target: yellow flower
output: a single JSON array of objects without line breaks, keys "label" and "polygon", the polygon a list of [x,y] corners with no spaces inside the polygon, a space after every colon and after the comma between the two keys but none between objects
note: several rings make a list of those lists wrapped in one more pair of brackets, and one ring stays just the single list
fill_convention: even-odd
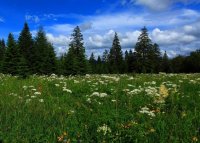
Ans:
[{"label": "yellow flower", "polygon": [[195,135],[192,139],[193,142],[197,142],[198,140],[198,139]]},{"label": "yellow flower", "polygon": [[63,135],[66,136],[67,136],[67,132],[64,132]]},{"label": "yellow flower", "polygon": [[161,84],[159,89],[159,93],[163,98],[167,98],[169,95],[168,90],[165,85]]},{"label": "yellow flower", "polygon": [[152,133],[156,131],[154,128],[152,128],[148,131]]},{"label": "yellow flower", "polygon": [[185,111],[181,113],[182,118],[188,115],[186,113]]}]

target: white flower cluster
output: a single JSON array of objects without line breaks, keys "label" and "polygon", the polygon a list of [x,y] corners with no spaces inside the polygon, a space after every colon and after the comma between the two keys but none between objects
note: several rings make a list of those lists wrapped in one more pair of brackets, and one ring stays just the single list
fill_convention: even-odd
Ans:
[{"label": "white flower cluster", "polygon": [[97,131],[98,133],[103,132],[103,135],[106,135],[107,133],[111,133],[111,129],[105,124],[103,124],[103,126],[98,127]]},{"label": "white flower cluster", "polygon": [[153,111],[149,111],[151,110],[147,107],[144,107],[140,109],[142,110],[138,111],[143,114],[146,114],[152,117],[155,117],[155,113]]},{"label": "white flower cluster", "polygon": [[97,96],[103,98],[103,97],[107,97],[109,95],[106,93],[93,92],[90,96]]}]

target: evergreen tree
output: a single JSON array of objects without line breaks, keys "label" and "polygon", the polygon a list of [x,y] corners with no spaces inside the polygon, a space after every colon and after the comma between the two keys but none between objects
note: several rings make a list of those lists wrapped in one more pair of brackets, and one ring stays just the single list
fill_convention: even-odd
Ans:
[{"label": "evergreen tree", "polygon": [[27,66],[27,72],[32,73],[32,65],[34,65],[34,58],[31,56],[29,55],[37,55],[33,52],[35,52],[35,50],[33,50],[33,43],[34,43],[27,23],[25,23],[24,26],[23,30],[21,32],[18,40],[18,44],[19,52],[21,56],[21,61],[25,62]]},{"label": "evergreen tree", "polygon": [[135,73],[137,71],[136,68],[136,53],[134,52],[131,51],[133,50],[129,50],[127,62],[129,63],[127,63],[128,65],[128,73]]},{"label": "evergreen tree", "polygon": [[90,69],[92,71],[90,71],[93,75],[96,71],[96,61],[93,53],[92,53],[89,59]]},{"label": "evergreen tree", "polygon": [[44,74],[48,74],[55,73],[56,71],[56,58],[53,46],[49,43],[46,37],[46,35],[42,28],[41,27],[38,31],[35,39],[35,43],[33,48],[32,49],[34,54],[32,54],[32,59],[34,59],[33,61],[33,65],[32,65],[34,73]]},{"label": "evergreen tree", "polygon": [[155,43],[149,50],[148,56],[148,60],[149,66],[148,65],[149,69],[149,72],[154,73],[158,73],[161,69],[160,70],[161,62],[162,57],[161,59],[161,53],[159,47],[159,45]]},{"label": "evergreen tree", "polygon": [[102,64],[103,68],[102,66],[103,70],[104,75],[105,74],[109,73],[109,54],[108,50],[105,50],[103,53],[102,58],[102,62],[103,66]]},{"label": "evergreen tree", "polygon": [[2,72],[3,61],[5,56],[6,48],[4,39],[0,40],[0,72]]},{"label": "evergreen tree", "polygon": [[116,32],[114,38],[113,42],[111,50],[110,48],[109,59],[109,67],[110,67],[109,69],[110,73],[123,73],[124,68],[123,67],[123,54],[121,48],[119,39],[117,34]]},{"label": "evergreen tree", "polygon": [[148,35],[148,31],[146,27],[145,27],[141,29],[141,33],[139,37],[138,38],[138,42],[136,43],[135,50],[137,58],[137,60],[136,67],[139,72],[146,73],[154,72],[158,65],[157,62],[155,64],[154,62],[158,60],[160,57],[159,46],[156,44],[153,45],[151,40]]},{"label": "evergreen tree", "polygon": [[98,74],[102,74],[103,73],[102,62],[101,58],[102,57],[98,56],[97,61],[96,73]]},{"label": "evergreen tree", "polygon": [[19,62],[17,66],[17,71],[19,78],[25,79],[26,78],[30,75],[29,71],[30,72],[28,67],[27,62],[23,56],[20,56],[19,58]]},{"label": "evergreen tree", "polygon": [[87,60],[85,54],[85,50],[83,40],[83,36],[79,27],[77,26],[74,30],[71,36],[71,41],[69,45],[69,50],[67,54],[66,53],[65,62],[65,73],[68,74],[80,74],[78,75],[86,74],[88,69],[88,65]]},{"label": "evergreen tree", "polygon": [[4,60],[3,65],[3,72],[6,73],[14,75],[18,74],[18,69],[19,57],[19,53],[16,42],[13,35],[10,33],[8,37],[7,45],[7,49],[6,51]]},{"label": "evergreen tree", "polygon": [[168,57],[166,50],[165,52],[162,59],[162,63],[161,68],[162,66],[161,71],[164,72],[168,73],[172,72],[171,66],[170,65],[170,61]]}]

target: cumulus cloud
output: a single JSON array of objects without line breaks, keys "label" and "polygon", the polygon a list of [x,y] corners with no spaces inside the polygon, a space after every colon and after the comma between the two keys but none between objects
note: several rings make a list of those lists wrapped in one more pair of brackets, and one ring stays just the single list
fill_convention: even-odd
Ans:
[{"label": "cumulus cloud", "polygon": [[68,48],[68,46],[70,42],[70,36],[60,35],[56,36],[51,33],[47,33],[46,35],[49,42],[53,44],[54,45],[57,56],[60,56],[66,52]]},{"label": "cumulus cloud", "polygon": [[182,32],[170,30],[165,30],[163,31],[157,28],[153,30],[151,36],[152,34],[152,39],[153,39],[158,43],[162,44],[163,45],[170,45],[180,43],[187,44],[192,42],[196,40],[196,37],[192,35],[188,35]]}]

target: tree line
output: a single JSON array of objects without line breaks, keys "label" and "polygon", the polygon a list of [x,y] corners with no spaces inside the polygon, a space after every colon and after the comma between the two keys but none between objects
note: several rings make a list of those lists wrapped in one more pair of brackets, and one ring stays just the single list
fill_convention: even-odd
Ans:
[{"label": "tree line", "polygon": [[17,41],[11,32],[8,36],[7,43],[2,39],[0,42],[0,72],[13,75],[17,75],[23,78],[33,74],[44,75],[49,75],[53,73],[61,75],[84,75],[88,73],[91,74],[112,74],[135,73],[157,73],[161,72],[172,73],[189,73],[200,72],[200,50],[195,51],[191,52],[189,56],[182,56],[180,55],[170,60],[166,52],[162,55],[158,44],[152,42],[148,35],[148,31],[146,27],[141,29],[141,33],[135,46],[134,45],[134,50],[125,51],[125,53],[123,53],[117,33],[115,33],[112,45],[110,50],[105,50],[102,56],[95,57],[93,52],[88,59],[85,53],[84,41],[83,36],[79,27],[75,27],[71,35],[71,39],[68,51],[60,57],[56,57],[53,45],[48,41],[45,32],[41,26],[38,31],[35,37],[33,38],[27,23],[25,23]]}]

